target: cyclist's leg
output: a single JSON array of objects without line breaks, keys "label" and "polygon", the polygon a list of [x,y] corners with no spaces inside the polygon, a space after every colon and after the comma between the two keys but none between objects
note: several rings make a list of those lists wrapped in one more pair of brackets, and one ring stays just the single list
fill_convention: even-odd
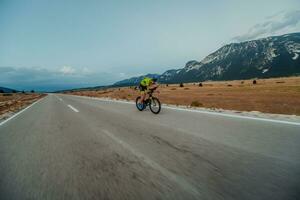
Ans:
[{"label": "cyclist's leg", "polygon": [[140,89],[141,97],[139,103],[143,103],[144,99],[145,101],[146,93],[146,88],[144,86],[140,85],[139,87]]},{"label": "cyclist's leg", "polygon": [[145,91],[141,91],[141,94],[140,103],[144,102],[144,101],[146,97],[146,92]]}]

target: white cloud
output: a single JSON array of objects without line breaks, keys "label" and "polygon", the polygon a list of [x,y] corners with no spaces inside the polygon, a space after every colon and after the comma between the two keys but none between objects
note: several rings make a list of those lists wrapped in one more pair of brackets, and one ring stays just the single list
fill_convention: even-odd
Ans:
[{"label": "white cloud", "polygon": [[248,32],[239,36],[234,37],[233,40],[239,42],[256,39],[262,37],[266,37],[272,35],[276,35],[300,31],[300,10],[293,10],[295,11],[285,12],[280,12],[272,16],[267,17],[265,22],[259,23],[250,28]]},{"label": "white cloud", "polygon": [[120,80],[120,78],[117,74],[98,71],[93,71],[85,67],[80,69],[76,69],[70,66],[66,66],[59,68],[55,70],[50,70],[46,68],[38,67],[9,67],[11,66],[3,67],[0,66],[0,86],[5,87],[11,88],[19,90],[29,90],[33,89],[37,91],[52,91],[64,89],[76,88],[94,86],[104,85],[111,84],[115,82]]},{"label": "white cloud", "polygon": [[69,66],[63,66],[59,71],[64,75],[74,75],[76,71],[73,67]]},{"label": "white cloud", "polygon": [[81,71],[83,73],[81,74],[88,75],[93,73],[89,68],[85,67],[83,67]]}]

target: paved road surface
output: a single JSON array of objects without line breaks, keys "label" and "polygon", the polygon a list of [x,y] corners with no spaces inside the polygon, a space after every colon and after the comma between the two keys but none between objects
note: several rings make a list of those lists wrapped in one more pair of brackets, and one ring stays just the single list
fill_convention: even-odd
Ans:
[{"label": "paved road surface", "polygon": [[13,199],[121,199],[204,199],[249,199],[278,200],[300,199],[300,126],[296,125],[237,118],[174,110],[164,108],[160,115],[153,115],[150,111],[138,112],[132,104],[109,102],[79,97],[54,94],[49,95],[26,110],[19,115],[0,126],[0,200]]}]

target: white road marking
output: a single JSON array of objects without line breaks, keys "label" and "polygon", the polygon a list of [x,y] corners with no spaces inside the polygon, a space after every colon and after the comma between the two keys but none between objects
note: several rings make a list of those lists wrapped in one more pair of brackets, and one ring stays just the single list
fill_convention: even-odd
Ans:
[{"label": "white road marking", "polygon": [[63,101],[61,98],[55,95],[54,95],[58,100]]},{"label": "white road marking", "polygon": [[205,114],[216,115],[227,117],[235,118],[246,119],[262,121],[268,122],[279,123],[285,124],[294,125],[300,126],[300,124],[299,122],[295,122],[280,120],[264,118],[255,117],[247,116],[236,115],[234,114],[221,113],[210,111],[194,110],[181,108],[177,108],[168,106],[164,106],[164,108],[165,108],[182,111],[191,112],[201,113]]},{"label": "white road marking", "polygon": [[[244,116],[236,114],[221,113],[212,111],[197,110],[195,109],[181,108],[169,106],[162,106],[162,108],[164,108],[181,111],[199,113],[213,115],[221,116],[226,117],[243,119],[254,120],[267,122],[292,125],[300,126],[300,122],[287,121],[283,120],[279,120],[266,118],[258,117]],[[135,104],[135,102],[125,101],[108,99],[102,98],[90,97],[73,95],[72,96],[89,99],[93,99],[101,101],[112,102],[130,104]]]},{"label": "white road marking", "polygon": [[67,106],[75,112],[79,112],[77,109],[70,105]]},{"label": "white road marking", "polygon": [[31,107],[44,99],[46,97],[44,97],[42,98],[28,106],[20,111],[13,115],[7,119],[1,122],[0,121],[0,126],[6,123],[12,119],[16,117]]},{"label": "white road marking", "polygon": [[[166,177],[173,182],[177,184],[183,189],[199,199],[201,196],[197,188],[183,178],[173,173],[160,165],[135,149],[125,142],[121,140],[113,134],[106,130],[103,130],[104,133],[113,140],[119,144],[125,149],[141,160],[154,169],[157,170]],[[197,185],[199,186],[202,184],[200,183]]]}]

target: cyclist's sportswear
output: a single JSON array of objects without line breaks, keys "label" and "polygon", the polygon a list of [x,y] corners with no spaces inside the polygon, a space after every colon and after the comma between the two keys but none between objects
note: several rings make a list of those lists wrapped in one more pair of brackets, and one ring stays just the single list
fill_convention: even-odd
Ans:
[{"label": "cyclist's sportswear", "polygon": [[146,77],[140,82],[139,88],[141,92],[143,92],[147,90],[147,89],[153,81],[153,79]]},{"label": "cyclist's sportswear", "polygon": [[150,85],[153,81],[153,79],[146,77],[140,82],[140,85],[148,87],[149,85],[150,87]]}]

